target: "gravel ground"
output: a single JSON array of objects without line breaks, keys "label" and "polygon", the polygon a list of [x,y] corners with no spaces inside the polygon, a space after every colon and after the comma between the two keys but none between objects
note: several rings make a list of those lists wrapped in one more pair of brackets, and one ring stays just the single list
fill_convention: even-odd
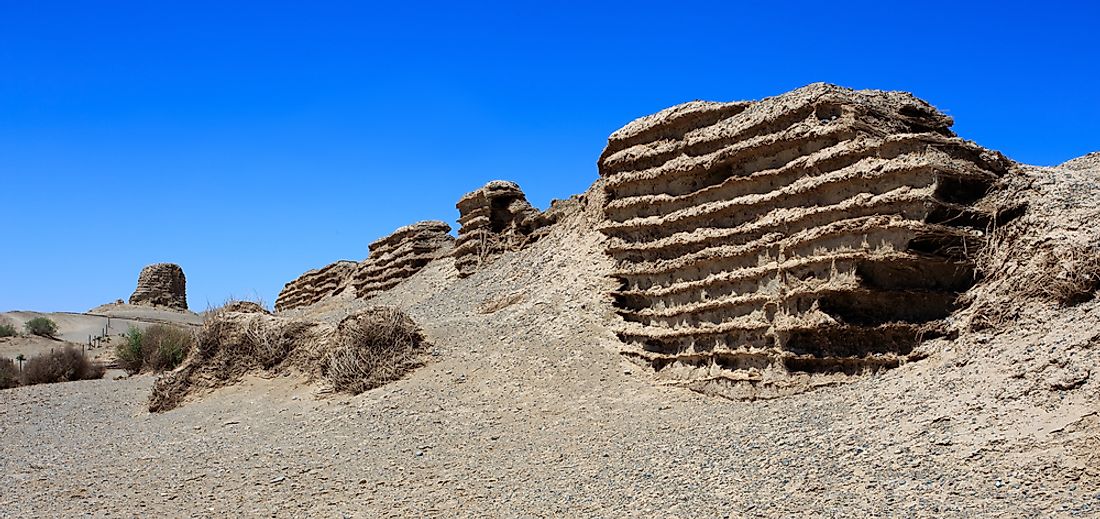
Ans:
[{"label": "gravel ground", "polygon": [[[505,255],[488,271],[457,282],[452,266],[439,261],[376,302],[403,306],[422,325],[433,346],[427,365],[400,381],[355,397],[319,394],[316,388],[294,377],[252,378],[158,415],[144,411],[152,380],[149,376],[18,388],[0,392],[0,517],[264,516],[269,517],[1032,517],[1094,515],[1100,508],[1097,399],[1092,381],[1062,391],[1050,388],[1050,359],[1071,356],[1095,361],[1096,328],[1073,325],[1082,314],[1040,314],[1017,334],[977,335],[965,342],[932,342],[928,359],[849,383],[772,401],[731,401],[655,384],[647,371],[624,360],[608,325],[614,318],[606,297],[608,264],[599,251],[599,237],[580,218],[522,253]],[[1037,350],[1029,359],[1000,353]],[[1100,312],[1097,303],[1087,303],[1076,312]]]}]

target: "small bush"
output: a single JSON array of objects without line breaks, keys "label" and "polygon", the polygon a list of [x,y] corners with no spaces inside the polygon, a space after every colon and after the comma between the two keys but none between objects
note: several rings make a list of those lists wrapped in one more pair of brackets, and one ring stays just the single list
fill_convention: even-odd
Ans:
[{"label": "small bush", "polygon": [[141,349],[144,360],[143,369],[156,372],[174,369],[181,364],[193,347],[193,336],[187,331],[177,327],[157,324],[146,329],[141,340]]},{"label": "small bush", "polygon": [[10,337],[18,335],[16,328],[12,324],[8,323],[0,323],[0,337]]},{"label": "small bush", "polygon": [[7,358],[0,358],[0,389],[6,389],[16,387],[20,385],[20,380],[19,371],[14,360]]},{"label": "small bush", "polygon": [[33,357],[27,361],[23,371],[23,383],[27,385],[82,380],[99,379],[104,375],[105,369],[101,366],[91,363],[80,351],[73,347],[69,346],[62,349]]},{"label": "small bush", "polygon": [[121,368],[132,374],[140,372],[144,362],[144,358],[142,352],[142,344],[143,334],[141,330],[132,325],[124,335],[124,342],[116,347],[116,359]]},{"label": "small bush", "polygon": [[37,317],[30,320],[25,324],[25,328],[28,333],[44,337],[55,337],[57,333],[57,326],[55,322],[45,317]]},{"label": "small bush", "polygon": [[131,374],[141,372],[160,372],[174,369],[181,364],[193,347],[194,339],[190,333],[178,327],[158,324],[148,327],[144,332],[132,326],[125,336],[125,342],[116,348],[116,357],[121,367]]}]

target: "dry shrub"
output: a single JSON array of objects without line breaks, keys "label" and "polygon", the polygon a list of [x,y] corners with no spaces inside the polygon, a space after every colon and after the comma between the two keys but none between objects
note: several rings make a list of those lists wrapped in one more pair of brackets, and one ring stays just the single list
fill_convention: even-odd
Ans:
[{"label": "dry shrub", "polygon": [[416,324],[404,313],[392,308],[376,308],[372,311],[349,316],[338,324],[332,347],[325,359],[322,374],[336,390],[356,394],[372,389],[399,378],[420,364],[418,358],[424,342]]},{"label": "dry shrub", "polygon": [[14,360],[4,357],[0,359],[0,389],[14,388],[20,385],[20,376],[19,371]]},{"label": "dry shrub", "polygon": [[265,313],[243,313],[219,309],[208,313],[204,325],[197,338],[194,352],[179,370],[161,377],[155,384],[150,400],[150,410],[156,412],[169,410],[180,405],[186,396],[200,390],[208,390],[234,383],[250,372],[299,372],[311,378],[327,380],[338,392],[358,393],[396,379],[416,365],[416,355],[422,346],[421,334],[410,318],[396,309],[380,307],[365,310],[347,317],[335,327],[326,323],[275,316]]},{"label": "dry shrub", "polygon": [[1025,288],[1030,294],[1054,301],[1064,306],[1074,305],[1091,299],[1100,284],[1100,251],[1068,246],[1045,251],[1035,258],[1035,275]]},{"label": "dry shrub", "polygon": [[16,328],[11,323],[0,321],[0,337],[13,337],[18,335]]},{"label": "dry shrub", "polygon": [[81,351],[71,346],[67,347],[44,354],[33,357],[26,362],[22,376],[23,383],[27,385],[83,380],[97,379],[102,378],[105,372],[105,368],[89,361]]},{"label": "dry shrub", "polygon": [[1028,239],[1030,230],[1013,225],[997,229],[992,233],[988,242],[976,258],[976,266],[982,277],[981,282],[959,300],[961,305],[970,307],[969,327],[973,330],[995,328],[1015,321],[1028,302],[1036,299],[1054,302],[1062,306],[1071,306],[1091,299],[1100,287],[1100,250],[1080,244],[1064,243],[1052,246],[1045,240]]}]

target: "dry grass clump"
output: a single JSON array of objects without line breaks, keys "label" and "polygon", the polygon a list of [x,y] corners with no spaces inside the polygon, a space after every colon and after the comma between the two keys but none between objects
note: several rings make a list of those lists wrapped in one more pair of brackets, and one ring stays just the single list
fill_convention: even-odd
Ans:
[{"label": "dry grass clump", "polygon": [[71,346],[67,347],[44,354],[33,357],[26,362],[22,375],[22,383],[26,385],[96,379],[102,378],[105,372],[105,368],[89,361],[81,351]]},{"label": "dry grass clump", "polygon": [[349,316],[338,324],[332,346],[325,358],[322,374],[336,390],[356,394],[369,390],[398,379],[407,372],[420,365],[419,354],[423,345],[423,339],[417,326],[407,315],[396,309],[382,307],[372,311]]},{"label": "dry grass clump", "polygon": [[4,357],[6,358],[0,358],[0,389],[7,389],[16,387],[20,385],[20,374],[18,369],[14,360]]},{"label": "dry grass clump", "polygon": [[1100,287],[1100,250],[1079,241],[1051,244],[1051,239],[1034,239],[1035,229],[1013,223],[995,230],[977,256],[975,264],[983,280],[959,300],[961,304],[970,306],[969,327],[973,330],[995,328],[1015,321],[1029,301],[1039,300],[1053,302],[1063,307],[1072,306],[1092,299]]},{"label": "dry grass clump", "polygon": [[190,332],[179,327],[161,324],[154,324],[143,331],[132,326],[125,336],[125,342],[116,347],[116,357],[120,366],[131,374],[142,372],[158,372],[171,370],[180,365],[194,346],[194,337]]},{"label": "dry grass clump", "polygon": [[187,395],[234,383],[250,372],[296,372],[329,382],[335,390],[355,394],[396,379],[416,365],[415,359],[422,343],[419,331],[409,317],[395,309],[379,307],[367,309],[349,316],[334,327],[330,324],[271,315],[265,312],[243,313],[222,308],[209,312],[196,341],[194,352],[178,370],[156,381],[150,400],[150,410],[154,412],[169,410],[179,405]]},{"label": "dry grass clump", "polygon": [[1042,252],[1035,259],[1035,275],[1024,289],[1030,294],[1054,301],[1064,306],[1070,306],[1084,302],[1092,298],[1100,285],[1100,251],[1086,249],[1082,247],[1062,247]]}]

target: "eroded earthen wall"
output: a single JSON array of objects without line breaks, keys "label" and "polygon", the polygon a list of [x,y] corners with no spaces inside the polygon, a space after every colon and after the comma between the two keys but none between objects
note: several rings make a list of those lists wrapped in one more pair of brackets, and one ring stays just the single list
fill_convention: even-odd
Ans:
[{"label": "eroded earthen wall", "polygon": [[908,357],[919,340],[940,334],[957,296],[974,282],[972,258],[992,217],[979,203],[1008,165],[1002,156],[955,137],[949,128],[953,121],[926,103],[906,93],[852,90],[818,84],[757,102],[720,103],[692,102],[637,120],[612,135],[598,165],[606,180],[608,253],[617,261],[621,288],[614,295],[624,323],[619,335],[628,345],[626,353],[651,365],[664,380],[733,397],[765,397],[794,392],[866,370],[896,366]]},{"label": "eroded earthen wall", "polygon": [[276,299],[275,307],[276,311],[282,311],[314,304],[325,298],[333,297],[341,293],[346,289],[349,276],[356,270],[357,262],[342,260],[319,269],[308,271],[296,279],[286,284]]},{"label": "eroded earthen wall", "polygon": [[344,294],[350,294],[362,299],[369,298],[396,285],[419,271],[432,260],[449,254],[453,246],[454,238],[449,235],[450,226],[440,221],[424,221],[402,228],[370,245],[368,258],[358,263],[351,261],[341,261],[317,270],[309,271],[286,285],[276,300],[276,311],[282,311],[312,305],[329,298]]},{"label": "eroded earthen wall", "polygon": [[351,281],[356,290],[357,297],[366,298],[391,288],[419,271],[430,262],[449,253],[454,245],[454,238],[448,234],[452,227],[441,221],[425,221],[398,229],[394,233],[371,244],[367,260],[361,262],[355,272]]},{"label": "eroded earthen wall", "polygon": [[456,266],[461,277],[468,276],[503,252],[518,249],[538,239],[552,222],[551,217],[529,204],[524,194],[516,183],[498,180],[490,182],[483,187],[462,197],[456,205],[460,213],[460,228],[454,254]]}]

